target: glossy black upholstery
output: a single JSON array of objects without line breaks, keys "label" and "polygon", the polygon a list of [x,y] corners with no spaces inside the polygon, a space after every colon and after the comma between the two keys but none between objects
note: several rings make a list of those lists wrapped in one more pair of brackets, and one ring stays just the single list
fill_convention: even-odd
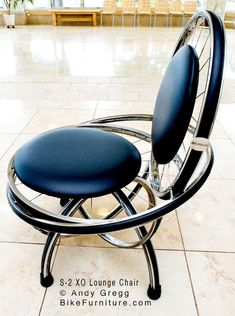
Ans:
[{"label": "glossy black upholstery", "polygon": [[163,164],[169,163],[175,156],[183,140],[187,130],[193,110],[196,96],[199,74],[199,62],[195,49],[188,45],[186,45],[179,49],[172,59],[166,71],[159,90],[155,106],[152,129],[152,145],[154,157],[158,163]]},{"label": "glossy black upholstery", "polygon": [[[96,129],[82,128],[63,128],[42,134],[23,146],[16,152],[14,164],[16,173],[20,180],[29,187],[39,192],[58,197],[95,197],[110,193],[127,185],[137,176],[141,163],[140,155],[135,146],[120,136]],[[168,67],[159,90],[154,113],[152,129],[152,144],[154,157],[158,163],[167,163],[173,159],[181,144],[186,133],[193,110],[197,89],[199,70],[198,58],[194,49],[188,45],[184,45],[173,57]]]},{"label": "glossy black upholstery", "polygon": [[97,129],[81,128],[63,128],[45,133],[35,138],[23,146],[16,152],[14,164],[17,175],[22,182],[32,189],[52,196],[61,197],[93,197],[107,194],[123,187],[129,183],[135,178],[139,171],[141,163],[141,158],[137,148],[121,136]]}]

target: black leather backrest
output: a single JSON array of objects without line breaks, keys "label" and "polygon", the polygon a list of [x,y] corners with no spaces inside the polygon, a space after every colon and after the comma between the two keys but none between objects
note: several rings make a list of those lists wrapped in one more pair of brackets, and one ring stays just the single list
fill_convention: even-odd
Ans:
[{"label": "black leather backrest", "polygon": [[157,162],[161,164],[165,164],[171,161],[176,154],[183,140],[187,130],[193,110],[197,91],[199,74],[199,62],[196,51],[190,45],[185,45],[177,51],[177,52],[172,58],[161,83],[155,105],[155,107],[152,128],[152,148],[154,157]]}]

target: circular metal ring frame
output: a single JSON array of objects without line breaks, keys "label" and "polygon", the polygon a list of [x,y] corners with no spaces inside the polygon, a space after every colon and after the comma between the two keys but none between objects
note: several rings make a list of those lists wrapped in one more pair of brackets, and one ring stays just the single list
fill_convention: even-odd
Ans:
[{"label": "circular metal ring frame", "polygon": [[[162,198],[167,200],[162,202],[160,206],[154,206],[147,210],[140,213],[130,215],[131,204],[125,194],[120,190],[114,195],[129,216],[117,219],[110,216],[105,219],[86,219],[74,218],[50,212],[36,205],[27,199],[18,189],[15,182],[16,178],[14,167],[14,156],[10,162],[8,169],[8,186],[7,193],[9,202],[12,208],[20,218],[41,230],[56,232],[63,234],[102,234],[134,227],[139,227],[148,222],[155,221],[176,208],[185,202],[194,195],[206,180],[211,170],[213,163],[213,151],[209,144],[206,151],[206,159],[196,179],[187,184],[192,174],[191,170],[196,168],[201,155],[190,146],[186,154],[186,158],[179,164],[180,171],[177,177],[172,184],[163,190],[153,186],[156,194]],[[182,46],[186,44],[193,44],[189,41],[198,29],[204,28],[209,30],[210,49],[206,87],[201,104],[202,104],[196,125],[188,130],[193,130],[193,137],[204,137],[208,138],[213,124],[220,95],[224,58],[224,36],[222,23],[212,12],[199,12],[190,19],[185,28],[178,42],[174,53]],[[101,124],[112,122],[112,118],[109,121],[105,120],[95,120],[88,124],[77,126],[79,128],[86,127],[95,128],[99,128],[113,132],[136,137],[149,143],[151,142],[151,136],[144,132],[128,128],[120,127],[115,125]],[[81,200],[71,199],[64,208],[72,209],[79,208],[84,203],[84,199]],[[151,120],[151,116],[144,115],[142,116],[126,116],[126,120]],[[148,234],[148,239],[152,236],[154,229],[154,223]],[[123,117],[115,119],[122,121]],[[177,158],[173,163],[178,164]],[[127,245],[132,247],[135,243]],[[150,190],[150,187],[144,189]]]}]

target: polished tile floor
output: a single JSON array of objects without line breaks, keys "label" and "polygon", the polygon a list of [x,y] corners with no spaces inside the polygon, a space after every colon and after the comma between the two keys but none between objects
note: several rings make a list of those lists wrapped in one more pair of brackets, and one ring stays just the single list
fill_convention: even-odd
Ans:
[{"label": "polished tile floor", "polygon": [[[235,31],[227,30],[227,65],[225,75],[224,91],[212,139],[215,150],[215,165],[209,179],[197,196],[165,218],[159,231],[153,240],[159,262],[163,296],[157,301],[149,302],[146,292],[148,284],[147,270],[142,249],[122,250],[113,248],[94,236],[83,236],[63,239],[56,253],[53,269],[55,284],[46,290],[39,285],[40,258],[45,237],[16,217],[8,206],[5,194],[7,164],[17,148],[35,135],[49,129],[69,124],[74,124],[100,116],[125,113],[151,113],[159,83],[167,65],[181,28],[135,28],[112,28],[29,26],[8,30],[0,27],[0,218],[0,315],[8,316],[89,315],[109,315],[206,316],[233,316],[235,309],[235,128],[234,120],[235,114]],[[109,289],[112,293],[100,294],[101,286],[95,286],[95,299],[114,299],[113,290],[118,290],[117,294],[120,300],[126,299],[129,305],[125,307],[69,306],[60,306],[60,300],[70,298],[71,291],[79,291],[74,283],[76,278],[84,279],[86,283],[98,280],[118,280],[122,278],[140,282],[135,286],[117,286]],[[75,300],[91,299],[91,293],[86,296],[86,290],[93,290],[92,286],[87,284],[82,289],[83,296],[73,296]],[[93,208],[102,212],[103,201],[94,200]],[[72,279],[72,287],[62,285],[63,280]],[[106,205],[112,206],[113,201],[104,198]],[[68,292],[64,297],[62,290]],[[138,306],[132,306],[135,300]],[[38,201],[43,205],[44,201]]]}]

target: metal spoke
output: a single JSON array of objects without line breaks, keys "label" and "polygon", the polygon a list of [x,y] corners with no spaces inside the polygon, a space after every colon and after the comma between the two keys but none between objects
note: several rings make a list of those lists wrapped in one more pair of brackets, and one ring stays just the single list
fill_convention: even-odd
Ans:
[{"label": "metal spoke", "polygon": [[200,94],[196,96],[196,100],[198,98],[205,93],[205,89],[204,91],[200,93]]},{"label": "metal spoke", "polygon": [[205,42],[201,51],[200,56],[199,54],[199,59],[200,59],[203,53],[206,46],[207,42],[210,37],[210,31]]},{"label": "metal spoke", "polygon": [[163,169],[160,177],[160,185],[162,182],[162,180],[164,173],[166,165],[163,165]]},{"label": "metal spoke", "polygon": [[209,57],[202,66],[199,71],[200,73],[201,71],[210,60],[210,57]]},{"label": "metal spoke", "polygon": [[[148,203],[149,203],[153,208],[154,204],[148,201],[148,200],[141,196],[137,194],[139,193],[137,193],[133,192],[134,195],[144,201]],[[130,192],[132,192],[132,190],[126,186],[124,188],[128,190]]]},{"label": "metal spoke", "polygon": [[134,141],[133,140],[132,144],[135,144],[141,141],[142,141],[142,139],[138,139]]},{"label": "metal spoke", "polygon": [[197,121],[192,114],[191,120],[192,118],[195,122],[196,124],[197,122]]},{"label": "metal spoke", "polygon": [[144,155],[151,152],[151,150],[149,150],[147,151],[139,154]]},{"label": "metal spoke", "polygon": [[197,18],[195,22],[195,24],[193,30],[193,34],[191,35],[192,43],[194,42],[194,41],[196,30],[197,25],[199,18]]},{"label": "metal spoke", "polygon": [[44,194],[41,193],[39,194],[30,200],[32,202],[33,201],[42,195]]},{"label": "metal spoke", "polygon": [[202,35],[203,28],[201,28],[200,33],[197,40],[195,47],[195,49],[196,49],[200,39],[201,37],[201,33]]},{"label": "metal spoke", "polygon": [[186,147],[184,142],[183,141],[182,146],[185,153],[186,153]]}]

